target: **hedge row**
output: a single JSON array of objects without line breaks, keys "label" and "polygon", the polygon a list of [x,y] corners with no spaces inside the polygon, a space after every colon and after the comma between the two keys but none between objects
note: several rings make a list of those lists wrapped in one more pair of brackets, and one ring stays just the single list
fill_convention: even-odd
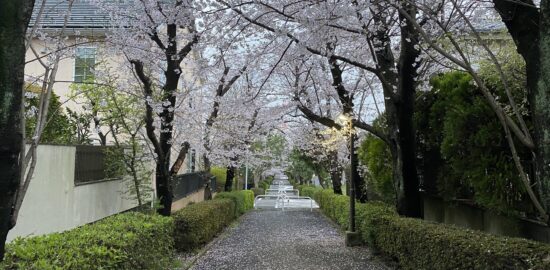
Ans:
[{"label": "hedge row", "polygon": [[218,193],[214,200],[206,201],[190,205],[176,212],[172,215],[174,219],[175,227],[174,236],[177,249],[183,251],[197,248],[208,242],[234,219],[249,210],[253,208],[254,196],[252,191],[247,190],[245,191],[238,191]]},{"label": "hedge row", "polygon": [[236,204],[235,215],[238,216],[243,214],[247,211],[253,208],[254,200],[254,195],[253,191],[249,190],[243,190],[241,191],[226,192],[218,193],[215,198],[220,199],[224,198],[232,200]]},{"label": "hedge row", "polygon": [[255,197],[259,195],[263,195],[265,194],[265,190],[264,189],[260,187],[261,188],[253,188],[250,190],[252,190],[254,194],[254,198]]},{"label": "hedge row", "polygon": [[[393,208],[381,203],[356,203],[356,217],[357,229],[360,233],[364,242],[369,244],[382,253],[396,260],[403,269],[550,269],[550,245],[518,238],[508,238],[491,235],[483,232],[466,229],[444,224],[439,224],[416,219],[399,217]],[[326,190],[308,187],[300,187],[302,195],[314,198],[318,203],[324,213],[343,227],[347,229],[349,200],[347,196],[333,194],[332,190]]]},{"label": "hedge row", "polygon": [[92,224],[85,225],[65,232],[25,238],[18,238],[7,245],[5,259],[0,265],[0,269],[38,269],[42,270],[57,269],[168,269],[174,268],[173,254],[175,247],[179,250],[187,250],[196,248],[212,239],[220,231],[239,215],[252,208],[254,199],[252,191],[237,191],[226,193],[221,193],[213,200],[192,204],[176,212],[170,217],[165,217],[132,212],[112,216]]},{"label": "hedge row", "polygon": [[107,218],[98,222],[64,232],[26,238],[18,238],[7,245],[5,260],[0,268],[9,269],[114,269],[169,269],[173,263],[172,259],[174,240],[172,236],[173,226],[172,220],[166,217],[136,213],[126,213]]}]

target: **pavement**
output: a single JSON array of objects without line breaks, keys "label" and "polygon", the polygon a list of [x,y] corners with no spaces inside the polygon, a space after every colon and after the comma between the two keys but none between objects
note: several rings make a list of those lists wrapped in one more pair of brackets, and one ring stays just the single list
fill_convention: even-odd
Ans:
[{"label": "pavement", "polygon": [[295,210],[283,212],[279,210],[257,210],[251,211],[242,216],[237,225],[227,229],[222,235],[206,248],[208,248],[195,262],[191,269],[199,270],[224,269],[317,269],[390,269],[381,261],[366,247],[345,247],[344,236],[334,223],[317,210],[311,211],[307,210]]}]

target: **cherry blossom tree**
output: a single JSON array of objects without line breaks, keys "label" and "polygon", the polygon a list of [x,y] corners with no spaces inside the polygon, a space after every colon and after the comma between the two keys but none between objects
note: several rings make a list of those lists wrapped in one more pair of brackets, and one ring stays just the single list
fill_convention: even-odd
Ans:
[{"label": "cherry blossom tree", "polygon": [[[219,0],[218,2],[239,15],[249,23],[280,38],[285,37],[302,50],[303,54],[311,54],[324,57],[329,64],[334,87],[342,103],[345,114],[352,114],[354,101],[353,94],[338,83],[343,72],[342,65],[348,65],[376,76],[383,93],[388,129],[384,131],[378,131],[364,121],[359,121],[357,117],[353,117],[354,126],[372,133],[381,138],[391,149],[395,182],[398,189],[398,209],[401,214],[418,217],[421,213],[418,177],[416,172],[414,135],[412,123],[412,116],[417,77],[422,64],[419,60],[420,52],[418,45],[418,36],[411,22],[420,16],[411,1],[398,1],[399,7],[407,12],[408,17],[401,15],[393,5],[387,1],[345,2],[323,2],[315,3],[299,1],[269,1],[255,2],[227,1]],[[316,115],[309,115],[317,120],[333,126],[340,126],[332,119]]]},{"label": "cherry blossom tree", "polygon": [[[147,136],[153,147],[156,157],[156,189],[161,206],[159,213],[167,216],[171,213],[172,196],[170,160],[173,143],[174,122],[174,112],[177,106],[178,90],[183,71],[182,67],[191,63],[183,61],[192,58],[192,48],[199,40],[200,35],[195,24],[195,11],[201,9],[197,5],[202,4],[179,0],[169,2],[148,0],[136,1],[119,2],[107,1],[93,1],[104,11],[109,12],[112,22],[111,33],[107,40],[127,61],[128,67],[139,83],[142,93],[146,110],[145,117],[145,127]],[[186,155],[178,155],[178,159],[174,164],[182,164],[178,161]]]}]

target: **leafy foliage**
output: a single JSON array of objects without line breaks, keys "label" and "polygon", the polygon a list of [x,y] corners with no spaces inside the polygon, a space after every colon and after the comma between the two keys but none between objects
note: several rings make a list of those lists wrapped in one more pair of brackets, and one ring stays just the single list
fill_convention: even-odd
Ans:
[{"label": "leafy foliage", "polygon": [[305,153],[298,149],[294,149],[291,154],[289,158],[291,163],[286,172],[291,178],[292,181],[302,184],[310,182],[314,174],[317,172],[321,174],[320,179],[325,179],[328,177],[328,173],[324,166],[323,166],[313,158],[309,156]]},{"label": "leafy foliage", "polygon": [[397,260],[403,269],[511,269],[548,269],[550,265],[550,245],[517,238],[510,238],[500,237],[477,231],[441,224],[432,223],[410,218],[402,218],[395,216],[383,216],[373,219],[371,225],[376,228],[374,239],[375,245],[379,250]]},{"label": "leafy foliage", "polygon": [[[393,178],[391,152],[383,140],[370,134],[368,134],[361,144],[357,152],[360,163],[364,165],[367,169],[365,173],[365,177],[369,187],[373,187],[370,191],[376,195],[374,199],[379,199],[388,203],[394,204],[396,199],[396,188]],[[373,123],[374,127],[383,130],[385,127],[385,116],[382,115],[375,119]]]},{"label": "leafy foliage", "polygon": [[250,190],[254,193],[254,197],[258,196],[259,195],[263,195],[265,194],[265,190],[262,188],[253,188]]},{"label": "leafy foliage", "polygon": [[172,237],[173,226],[172,219],[155,215],[149,215],[138,213],[125,213],[110,217],[96,223],[83,226],[69,231],[42,236],[26,238],[19,238],[8,244],[5,260],[0,268],[5,269],[132,269],[166,269],[173,266],[173,251],[174,241]]},{"label": "leafy foliage", "polygon": [[254,193],[250,190],[241,190],[243,191],[238,191],[226,192],[218,193],[215,198],[220,199],[224,198],[226,199],[230,199],[234,202],[236,206],[235,211],[235,217],[239,216],[243,214],[247,211],[253,208],[254,198]]},{"label": "leafy foliage", "polygon": [[174,236],[177,250],[191,250],[199,247],[209,241],[234,219],[249,210],[253,208],[254,197],[252,191],[244,191],[222,192],[217,195],[214,200],[205,201],[190,205],[176,212],[172,215],[175,225],[175,229]]},{"label": "leafy foliage", "polygon": [[[419,146],[421,159],[426,159],[420,163],[425,165],[423,171],[438,170],[432,174],[437,176],[438,189],[444,198],[471,199],[482,206],[502,212],[508,212],[521,210],[528,211],[525,192],[514,164],[501,126],[485,99],[473,85],[469,75],[459,72],[451,72],[446,74],[442,74],[432,79],[433,91],[423,94],[427,97],[421,100],[420,110],[415,114],[415,119],[419,126]],[[495,85],[494,92],[503,96],[503,90]],[[524,159],[528,159],[527,151],[519,148]],[[433,149],[439,150],[441,157],[434,156]],[[444,163],[431,163],[432,158],[436,161],[440,158]],[[524,89],[518,86],[514,88],[517,93]]]},{"label": "leafy foliage", "polygon": [[[417,219],[399,217],[393,208],[381,203],[356,203],[357,230],[361,235],[363,242],[368,244],[384,254],[396,260],[402,269],[548,269],[550,265],[550,245],[518,238],[509,238],[496,236],[481,232],[448,225],[432,223]],[[344,228],[347,228],[349,201],[347,196],[333,194],[332,190],[307,187],[300,187],[301,194],[315,198],[324,213]]]},{"label": "leafy foliage", "polygon": [[235,218],[235,205],[233,201],[229,199],[216,199],[192,204],[176,212],[172,215],[175,225],[174,237],[176,245],[176,249],[181,250],[191,250],[199,247],[209,241]]},{"label": "leafy foliage", "polygon": [[216,179],[217,192],[221,192],[223,190],[225,183],[227,171],[226,168],[220,167],[212,167],[210,170],[210,172]]},{"label": "leafy foliage", "polygon": [[396,197],[395,186],[393,180],[391,154],[389,149],[382,140],[369,134],[362,143],[358,151],[358,156],[361,163],[367,166],[366,179],[370,185],[367,186],[372,186],[375,194],[384,201],[390,203],[394,203]]},{"label": "leafy foliage", "polygon": [[[48,109],[47,118],[47,123],[41,136],[40,142],[50,144],[70,144],[74,142],[74,137],[75,127],[71,122],[68,116],[64,112],[58,96],[52,93]],[[36,128],[40,98],[38,94],[40,90],[37,86],[31,85],[27,86],[25,109],[25,127],[26,137],[30,139],[33,137]]]},{"label": "leafy foliage", "polygon": [[[448,200],[458,199],[471,201],[486,208],[509,214],[532,211],[504,136],[504,131],[494,113],[472,81],[471,75],[461,72],[450,72],[433,77],[431,81],[432,90],[418,94],[414,119],[416,129],[418,158],[416,162],[424,191],[430,194],[439,195]],[[391,202],[395,199],[393,184],[391,177],[391,160],[388,147],[380,140],[372,136],[368,135],[359,149],[359,157],[362,163],[367,166],[367,178],[374,190],[385,202]],[[527,114],[524,81],[519,74],[512,75],[517,67],[517,63],[504,66],[504,72],[512,77],[519,76],[517,81],[509,84],[512,93],[522,112]],[[480,74],[495,95],[501,99],[505,98],[504,89],[494,69],[487,65],[483,65]],[[516,144],[525,167],[530,169],[528,150]]]}]

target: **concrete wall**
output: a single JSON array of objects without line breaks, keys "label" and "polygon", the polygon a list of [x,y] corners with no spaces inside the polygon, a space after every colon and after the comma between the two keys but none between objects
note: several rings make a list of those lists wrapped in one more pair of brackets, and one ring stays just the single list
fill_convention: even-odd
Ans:
[{"label": "concrete wall", "polygon": [[71,229],[135,207],[137,203],[124,197],[121,193],[125,188],[125,184],[120,180],[93,183],[79,186],[74,186],[75,155],[76,149],[72,146],[39,145],[37,153],[38,161],[33,178],[21,209],[17,224],[13,230],[8,234],[8,242],[19,236],[39,235]]},{"label": "concrete wall", "polygon": [[424,197],[424,219],[441,223],[451,224],[463,227],[482,231],[497,235],[513,237],[520,237],[534,240],[542,242],[550,243],[550,228],[546,226],[527,220],[500,215],[492,212],[459,202],[446,202],[438,198],[428,197]]}]

